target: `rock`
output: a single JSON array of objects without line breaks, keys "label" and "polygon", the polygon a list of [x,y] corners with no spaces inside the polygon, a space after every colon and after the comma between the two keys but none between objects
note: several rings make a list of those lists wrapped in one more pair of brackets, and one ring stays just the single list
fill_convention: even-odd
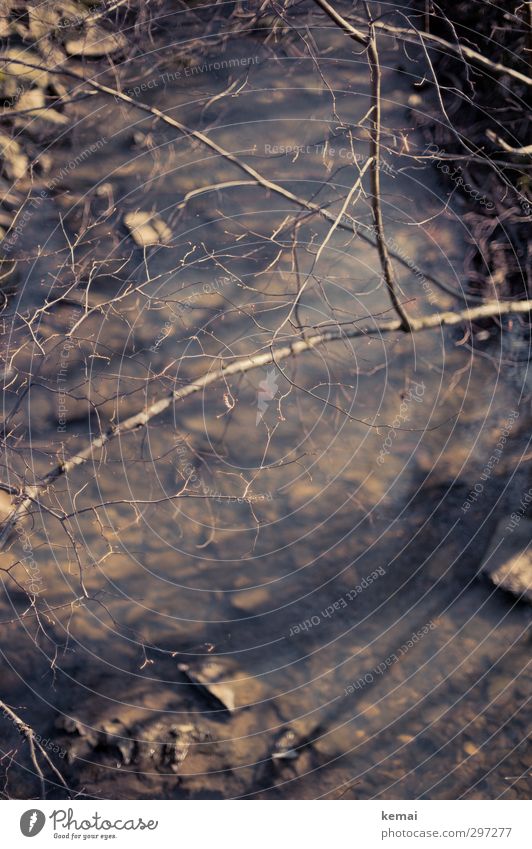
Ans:
[{"label": "rock", "polygon": [[20,62],[38,65],[43,65],[43,60],[36,54],[27,50],[13,48],[6,51],[4,55],[8,56],[12,60],[5,65],[4,70],[4,76],[2,80],[3,91],[6,96],[15,96],[20,93],[21,80],[23,85],[26,89],[32,84],[42,87],[48,86],[49,77],[47,71],[35,68],[30,68]]},{"label": "rock", "polygon": [[[55,124],[65,125],[69,123],[68,117],[49,106],[44,105],[44,99],[40,90],[32,90],[22,95],[17,105],[17,109],[31,109],[30,116],[34,117],[38,117]],[[37,104],[37,100],[43,100],[42,105]],[[36,97],[37,93],[42,96],[40,98]]]},{"label": "rock", "polygon": [[136,244],[141,247],[162,243],[166,243],[171,239],[172,233],[169,227],[160,217],[155,214],[143,211],[129,213],[124,216],[124,222]]},{"label": "rock", "polygon": [[119,719],[115,718],[101,725],[99,733],[98,745],[112,751],[113,747],[117,749],[122,759],[123,765],[130,765],[134,757],[136,746],[135,740],[131,739],[127,728]]},{"label": "rock", "polygon": [[56,718],[54,726],[66,736],[59,741],[66,753],[67,761],[70,765],[74,763],[78,757],[85,758],[92,753],[98,741],[98,734],[97,730],[91,728],[76,720],[66,716],[60,716]]},{"label": "rock", "polygon": [[44,109],[45,105],[45,99],[42,89],[36,88],[25,91],[22,93],[18,100],[16,110]]},{"label": "rock", "polygon": [[183,663],[179,663],[179,669],[184,673],[191,683],[199,686],[199,688],[219,706],[221,706],[230,713],[236,710],[235,699],[233,690],[225,683],[230,673],[219,663],[215,661],[209,661],[193,666]]},{"label": "rock", "polygon": [[166,721],[147,722],[135,728],[134,735],[138,742],[138,762],[145,764],[147,759],[155,763],[156,767],[167,773],[169,769],[176,774],[187,757],[197,755],[199,751],[199,744],[207,743],[207,751],[211,754],[213,737],[209,731],[189,722],[168,726]]},{"label": "rock", "polygon": [[41,89],[35,88],[24,92],[20,97],[15,108],[12,110],[15,114],[20,111],[25,111],[24,115],[19,116],[20,125],[27,129],[31,129],[30,118],[40,118],[55,124],[68,124],[68,118],[53,108],[46,108],[44,95]]},{"label": "rock", "polygon": [[484,559],[481,570],[497,586],[523,599],[532,602],[532,524],[532,520],[521,518],[517,525],[510,518],[499,521],[497,525],[487,554]]},{"label": "rock", "polygon": [[244,590],[234,594],[233,604],[235,608],[244,613],[249,614],[255,613],[259,610],[266,608],[271,601],[271,596],[269,591],[264,588],[256,588],[249,590]]},{"label": "rock", "polygon": [[[61,716],[55,720],[55,727],[66,734],[67,738],[63,741],[69,764],[74,762],[78,758],[92,757],[94,753],[99,752],[109,757],[118,765],[128,766],[133,762],[137,749],[137,742],[131,735],[129,730],[120,719],[114,718],[105,721],[93,728],[69,717]],[[117,762],[117,752],[121,760]]]},{"label": "rock", "polygon": [[33,40],[37,43],[54,31],[60,19],[59,13],[53,8],[52,4],[40,3],[37,7],[28,7],[27,12],[29,23],[29,32]]},{"label": "rock", "polygon": [[188,753],[191,739],[189,730],[182,731],[178,726],[172,726],[169,730],[166,741],[162,745],[161,757],[160,762],[163,767],[169,767],[173,772],[177,773],[181,764],[185,759]]},{"label": "rock", "polygon": [[61,715],[55,719],[54,725],[56,728],[69,734],[79,734],[79,736],[85,736],[84,726],[76,720],[66,715]]},{"label": "rock", "polygon": [[27,7],[28,24],[28,31],[24,38],[30,36],[43,56],[50,58],[49,48],[51,43],[51,38],[56,37],[67,29],[74,29],[90,14],[90,10],[85,10],[83,6],[69,0],[54,0],[54,2],[46,2]]},{"label": "rock", "polygon": [[495,701],[502,701],[507,698],[515,698],[514,693],[514,689],[517,679],[511,675],[504,674],[498,675],[488,683],[487,692],[488,698],[490,702]]},{"label": "rock", "polygon": [[28,158],[22,151],[20,144],[3,133],[0,133],[0,155],[3,160],[5,172],[10,179],[19,179],[25,176],[29,162]]},{"label": "rock", "polygon": [[113,54],[125,49],[127,42],[124,36],[120,33],[110,33],[97,26],[89,26],[84,34],[79,38],[67,40],[65,44],[65,51],[70,55],[82,56],[86,58],[97,58]]}]

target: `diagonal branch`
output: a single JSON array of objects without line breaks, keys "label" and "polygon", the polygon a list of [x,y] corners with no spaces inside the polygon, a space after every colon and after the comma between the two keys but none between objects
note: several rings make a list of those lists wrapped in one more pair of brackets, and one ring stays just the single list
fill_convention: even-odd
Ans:
[{"label": "diagonal branch", "polygon": [[[165,412],[175,402],[186,398],[231,375],[244,373],[313,350],[322,345],[363,336],[374,336],[403,330],[402,320],[398,319],[391,322],[375,322],[364,327],[357,326],[350,330],[341,329],[315,334],[307,338],[300,338],[275,350],[270,347],[264,353],[234,358],[228,365],[224,364],[219,368],[205,373],[196,380],[172,391],[140,412],[109,428],[82,450],[61,462],[38,483],[24,488],[20,494],[18,504],[4,522],[0,535],[0,549],[4,546],[14,526],[29,510],[40,493],[55,483],[58,479],[86,462],[100,449],[116,438],[145,426],[153,419]],[[464,310],[433,313],[411,323],[410,331],[415,332],[511,314],[524,314],[532,311],[532,299],[522,301],[488,303]]]}]

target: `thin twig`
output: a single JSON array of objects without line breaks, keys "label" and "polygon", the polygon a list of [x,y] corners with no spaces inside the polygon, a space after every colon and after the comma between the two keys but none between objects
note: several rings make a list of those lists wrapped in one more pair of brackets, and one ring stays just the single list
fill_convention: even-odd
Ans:
[{"label": "thin twig", "polygon": [[[286,199],[298,206],[322,217],[335,225],[337,216],[325,207],[297,195],[275,182],[267,178],[241,160],[237,156],[226,150],[200,131],[193,130],[156,108],[135,99],[116,89],[87,78],[76,72],[64,69],[50,68],[46,65],[27,62],[17,58],[17,64],[38,70],[44,70],[53,75],[65,75],[92,87],[96,90],[120,100],[138,109],[159,119],[180,132],[186,137],[195,139],[224,158],[253,179],[253,183]],[[357,236],[375,248],[377,243],[359,228],[342,220],[336,226]],[[443,283],[427,272],[423,272],[424,277],[448,293],[460,297],[460,293],[454,293]],[[388,250],[389,254],[406,269],[413,271],[407,260],[392,250]],[[0,55],[0,62],[11,63],[13,58]],[[226,185],[240,185],[235,180]]]},{"label": "thin twig", "polygon": [[381,125],[381,73],[377,45],[372,23],[370,23],[370,33],[367,37],[348,22],[325,0],[315,0],[316,4],[354,41],[365,46],[367,50],[371,77],[371,144],[370,148],[372,208],[375,231],[377,238],[377,249],[384,279],[393,305],[401,321],[402,329],[408,332],[411,328],[411,323],[397,296],[397,284],[386,242],[381,203],[380,171]]},{"label": "thin twig", "polygon": [[55,767],[48,754],[36,738],[34,730],[23,720],[4,702],[0,699],[0,708],[4,713],[13,723],[21,735],[28,743],[30,753],[30,757],[40,781],[41,787],[41,798],[46,799],[45,778],[37,759],[36,748],[38,749],[41,755],[63,786],[68,789],[68,785],[59,770]]},{"label": "thin twig", "polygon": [[372,208],[374,225],[377,238],[377,248],[384,278],[392,304],[400,318],[402,329],[407,332],[411,332],[411,323],[406,312],[400,303],[397,296],[397,284],[386,241],[382,214],[380,176],[381,100],[381,71],[375,35],[372,31],[368,48],[368,58],[371,76],[373,113],[372,117],[371,146],[372,165],[370,174],[371,178]]},{"label": "thin twig", "polygon": [[[396,26],[380,21],[374,23],[375,28],[381,32],[395,36],[411,43],[419,44],[420,38],[430,43],[434,46],[440,47],[443,53],[447,54],[451,52],[461,58],[465,57],[474,63],[488,69],[496,75],[507,75],[528,86],[532,86],[532,78],[518,71],[499,62],[495,62],[461,42],[456,44],[448,41],[441,37],[432,33],[411,28]],[[323,8],[327,4],[322,0],[314,0]],[[356,18],[357,22],[362,22]]]}]

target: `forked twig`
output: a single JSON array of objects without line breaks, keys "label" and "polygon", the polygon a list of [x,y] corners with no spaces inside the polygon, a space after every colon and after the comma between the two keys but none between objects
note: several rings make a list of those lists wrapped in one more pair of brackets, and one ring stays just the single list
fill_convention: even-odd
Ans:
[{"label": "forked twig", "polygon": [[41,787],[41,798],[45,800],[46,796],[45,780],[43,772],[37,758],[36,748],[57,778],[64,787],[68,790],[68,785],[60,772],[53,763],[45,749],[36,738],[36,734],[32,727],[23,720],[4,702],[0,699],[0,708],[4,713],[4,715],[10,719],[21,735],[28,743],[30,758],[40,781]]},{"label": "forked twig", "polygon": [[372,209],[374,226],[377,239],[377,249],[384,279],[392,304],[400,319],[402,329],[408,332],[412,330],[412,323],[397,296],[397,284],[386,241],[382,214],[380,176],[381,126],[381,71],[376,40],[372,23],[370,23],[370,33],[367,37],[359,30],[354,27],[344,18],[325,0],[315,0],[316,4],[353,40],[367,49],[371,78],[371,143],[370,148],[371,168],[370,173],[371,179]]}]

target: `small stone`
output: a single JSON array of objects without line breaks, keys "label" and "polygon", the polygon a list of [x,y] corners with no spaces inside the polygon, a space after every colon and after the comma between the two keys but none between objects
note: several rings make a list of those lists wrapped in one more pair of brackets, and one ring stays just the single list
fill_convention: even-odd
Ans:
[{"label": "small stone", "polygon": [[233,605],[239,610],[245,613],[253,613],[262,607],[265,607],[271,599],[269,591],[260,587],[255,589],[242,591],[234,594]]},{"label": "small stone", "polygon": [[13,510],[12,498],[10,494],[4,490],[0,488],[0,525],[6,520]]},{"label": "small stone", "polygon": [[7,175],[10,179],[19,179],[25,176],[29,162],[28,158],[22,151],[18,142],[4,134],[0,134],[0,155],[4,162],[4,168]]},{"label": "small stone", "polygon": [[111,749],[114,747],[119,751],[124,765],[128,765],[132,762],[136,746],[135,741],[130,738],[128,729],[120,720],[116,718],[102,724],[98,738],[98,745]]},{"label": "small stone", "polygon": [[13,110],[15,114],[20,111],[24,111],[26,114],[20,116],[22,123],[25,128],[29,128],[28,123],[28,119],[33,118],[40,118],[55,124],[68,124],[68,118],[53,108],[46,108],[44,94],[41,89],[35,88],[27,91],[22,94],[19,99],[16,106]]},{"label": "small stone", "polygon": [[42,3],[37,7],[29,7],[27,11],[29,22],[29,31],[33,40],[38,43],[41,39],[45,38],[54,31],[59,20],[59,15],[52,5]]},{"label": "small stone", "polygon": [[179,668],[193,684],[199,685],[203,691],[230,713],[235,710],[235,699],[233,691],[224,681],[229,673],[221,664],[211,661],[193,668],[187,664],[183,663],[179,664]]},{"label": "small stone", "polygon": [[19,98],[17,105],[17,110],[24,110],[45,108],[45,100],[42,89],[35,88],[25,91]]},{"label": "small stone", "polygon": [[163,766],[167,766],[175,773],[177,773],[181,764],[186,759],[189,749],[189,741],[187,733],[181,733],[177,726],[169,730],[168,738],[162,747],[162,753],[161,762]]},{"label": "small stone", "polygon": [[406,744],[410,743],[415,738],[411,735],[406,734],[402,734],[398,736],[398,739],[401,743]]},{"label": "small stone", "polygon": [[141,247],[168,242],[172,236],[172,232],[166,223],[159,216],[148,212],[138,211],[129,213],[124,216],[124,222],[136,244]]},{"label": "small stone", "polygon": [[32,65],[43,65],[42,59],[38,55],[27,50],[12,48],[4,53],[11,61],[5,65],[4,70],[6,82],[11,81],[12,91],[9,86],[5,86],[5,94],[8,95],[15,93],[19,89],[19,85],[14,78],[21,78],[25,87],[32,83],[42,87],[46,87],[49,79],[47,71],[21,64],[23,62]]},{"label": "small stone", "polygon": [[280,732],[280,733],[275,740],[271,755],[271,759],[275,761],[282,760],[296,760],[301,753],[295,747],[298,741],[296,733],[290,728],[289,728]]},{"label": "small stone", "polygon": [[121,33],[110,33],[97,26],[93,26],[88,28],[86,32],[79,38],[67,40],[65,47],[66,52],[70,55],[76,55],[88,58],[99,58],[107,55],[111,55],[126,48],[127,41]]},{"label": "small stone", "polygon": [[77,721],[70,717],[61,715],[56,719],[55,723],[55,727],[66,732],[67,733],[72,734],[78,732],[78,725]]},{"label": "small stone", "polygon": [[102,197],[107,198],[111,195],[112,197],[113,188],[111,182],[106,182],[101,184],[96,188],[95,193],[98,197]]},{"label": "small stone", "polygon": [[510,699],[515,698],[515,694],[514,689],[517,681],[512,675],[497,675],[494,679],[489,682],[487,690],[488,698],[490,702],[498,700],[500,707],[500,702]]}]

